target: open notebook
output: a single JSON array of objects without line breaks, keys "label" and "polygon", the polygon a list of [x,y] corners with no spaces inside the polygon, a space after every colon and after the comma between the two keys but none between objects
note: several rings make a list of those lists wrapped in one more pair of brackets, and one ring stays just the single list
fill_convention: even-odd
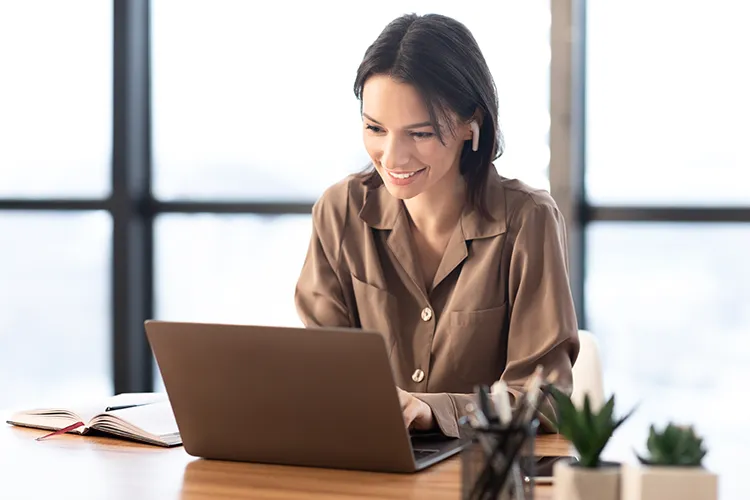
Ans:
[{"label": "open notebook", "polygon": [[167,396],[163,393],[123,393],[103,400],[97,403],[77,405],[70,407],[57,406],[45,408],[39,408],[15,412],[8,418],[7,423],[15,425],[57,431],[70,427],[69,433],[88,434],[92,429],[100,432],[146,443],[162,446],[174,446],[182,444],[177,425]]}]

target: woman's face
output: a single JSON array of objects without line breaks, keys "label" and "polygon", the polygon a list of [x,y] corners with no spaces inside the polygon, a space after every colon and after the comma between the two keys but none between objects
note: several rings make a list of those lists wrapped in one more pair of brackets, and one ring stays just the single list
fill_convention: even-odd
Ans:
[{"label": "woman's face", "polygon": [[465,140],[471,140],[471,130],[468,124],[462,123],[456,125],[456,135],[452,136],[446,124],[441,124],[445,145],[440,142],[430,122],[429,112],[417,90],[411,85],[395,81],[387,75],[374,75],[367,79],[363,89],[362,101],[364,146],[390,194],[399,199],[409,199],[427,191],[446,193],[455,188],[459,180],[459,165],[460,153]]}]

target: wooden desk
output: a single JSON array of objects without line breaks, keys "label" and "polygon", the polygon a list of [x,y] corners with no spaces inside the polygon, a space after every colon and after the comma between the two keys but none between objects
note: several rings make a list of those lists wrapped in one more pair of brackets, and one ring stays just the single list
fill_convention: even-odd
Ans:
[{"label": "wooden desk", "polygon": [[[460,499],[460,461],[456,457],[419,473],[406,475],[277,466],[204,460],[189,456],[182,447],[166,449],[109,438],[72,435],[60,435],[38,443],[35,439],[45,431],[13,427],[3,423],[0,432],[0,498],[108,499],[170,500],[175,499],[198,500],[220,498],[224,500],[245,498],[262,499],[339,499],[352,498],[383,499],[388,498],[411,499]],[[568,451],[568,443],[559,436],[543,436],[537,440],[538,453],[550,455],[562,455]],[[551,499],[551,487],[539,486],[537,499]]]}]

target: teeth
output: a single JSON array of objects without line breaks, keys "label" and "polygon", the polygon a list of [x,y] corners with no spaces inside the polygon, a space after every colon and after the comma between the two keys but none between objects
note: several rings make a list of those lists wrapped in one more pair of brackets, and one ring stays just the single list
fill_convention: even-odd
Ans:
[{"label": "teeth", "polygon": [[391,172],[388,173],[395,178],[400,179],[406,179],[416,174],[419,171],[414,171],[416,172],[412,172],[403,174]]}]

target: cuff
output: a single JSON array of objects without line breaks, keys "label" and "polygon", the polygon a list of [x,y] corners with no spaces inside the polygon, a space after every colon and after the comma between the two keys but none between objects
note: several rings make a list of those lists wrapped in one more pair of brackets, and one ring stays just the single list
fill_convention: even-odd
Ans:
[{"label": "cuff", "polygon": [[445,436],[459,438],[459,428],[458,424],[459,414],[454,400],[449,393],[413,393],[412,395],[424,402],[431,408],[434,420],[439,429]]},{"label": "cuff", "polygon": [[547,395],[539,408],[538,415],[540,423],[540,432],[551,433],[559,433],[558,424],[558,418],[556,408],[552,396]]}]

